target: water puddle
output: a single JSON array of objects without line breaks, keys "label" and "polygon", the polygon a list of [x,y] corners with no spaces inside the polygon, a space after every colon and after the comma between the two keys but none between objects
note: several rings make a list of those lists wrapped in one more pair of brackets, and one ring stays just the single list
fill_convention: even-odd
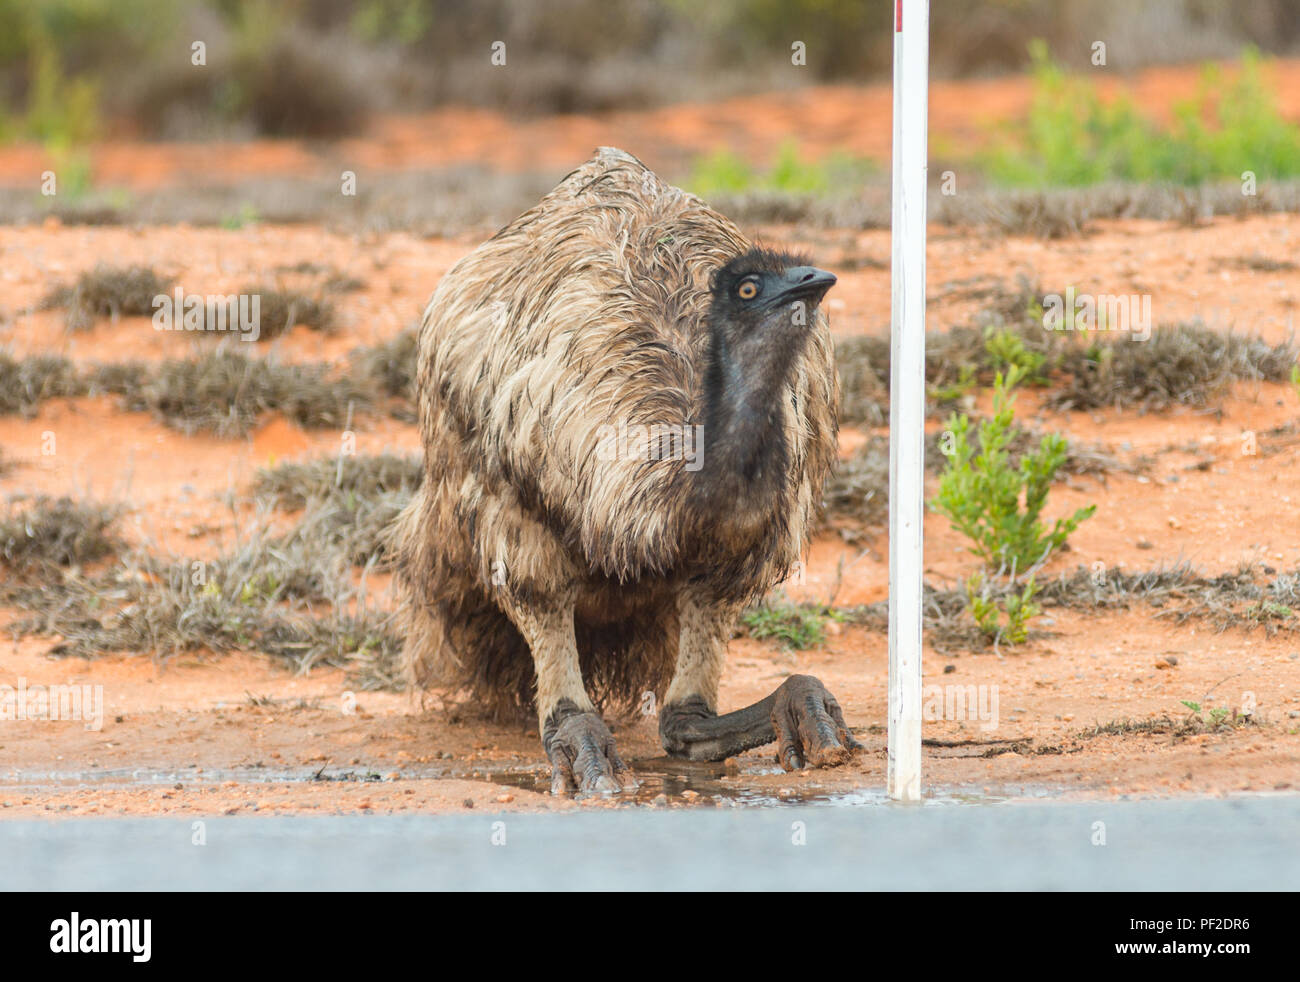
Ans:
[{"label": "water puddle", "polygon": [[[506,788],[546,793],[551,789],[548,766],[404,766],[394,778],[366,768],[325,766],[319,768],[266,767],[153,769],[135,768],[41,771],[8,770],[0,773],[0,788],[31,791],[117,786],[124,787],[207,786],[232,782],[247,786],[324,782],[394,782],[454,778],[478,780]],[[631,761],[640,786],[636,791],[612,795],[576,796],[599,798],[616,807],[671,807],[878,806],[890,803],[883,785],[852,789],[826,787],[801,776],[794,785],[775,787],[760,778],[784,774],[776,765],[755,765],[730,773],[720,764],[686,761],[661,757]],[[985,804],[1009,801],[1009,797],[971,791],[930,787],[924,797],[922,805]],[[1062,793],[1056,788],[1016,788],[1015,799],[1048,798]]]},{"label": "water puddle", "polygon": [[[891,804],[884,786],[852,789],[826,787],[799,776],[797,786],[777,787],[753,781],[758,777],[785,774],[778,766],[754,766],[729,774],[721,764],[685,761],[664,757],[630,761],[641,787],[634,792],[624,792],[614,796],[576,796],[606,798],[618,806],[696,807],[859,806]],[[550,789],[549,769],[543,768],[490,772],[478,771],[464,776],[488,781],[495,784],[544,793]],[[999,803],[1009,799],[1001,796],[931,787],[924,796],[922,805],[975,804]],[[1024,789],[1032,797],[1049,797],[1053,792],[1048,789]]]}]

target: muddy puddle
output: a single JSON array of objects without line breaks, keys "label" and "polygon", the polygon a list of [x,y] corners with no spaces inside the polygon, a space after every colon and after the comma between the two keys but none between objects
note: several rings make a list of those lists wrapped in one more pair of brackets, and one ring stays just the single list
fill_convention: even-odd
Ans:
[{"label": "muddy puddle", "polygon": [[[12,769],[0,773],[0,790],[39,792],[85,788],[145,789],[150,788],[192,788],[217,785],[257,787],[320,783],[392,783],[465,778],[509,789],[546,794],[550,787],[549,769],[544,766],[491,768],[411,767],[385,775],[365,768],[327,766],[323,768],[273,768],[267,767],[154,769],[136,768],[45,771]],[[632,761],[640,787],[606,799],[619,807],[699,807],[862,806],[890,804],[884,786],[850,789],[826,787],[801,779],[797,787],[773,786],[769,778],[783,774],[779,766],[760,766],[729,772],[720,765],[672,760],[663,757]],[[982,804],[1003,803],[1012,797],[932,787],[925,794],[923,805]],[[1045,788],[1016,788],[1015,800],[1051,798],[1061,791]]]}]

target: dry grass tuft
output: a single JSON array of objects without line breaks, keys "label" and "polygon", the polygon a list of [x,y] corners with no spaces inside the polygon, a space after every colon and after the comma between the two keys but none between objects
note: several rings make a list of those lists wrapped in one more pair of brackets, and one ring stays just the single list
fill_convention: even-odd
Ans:
[{"label": "dry grass tuft", "polygon": [[370,389],[346,377],[332,377],[326,365],[282,364],[272,359],[254,359],[223,348],[194,360],[170,360],[159,366],[156,372],[123,396],[128,409],[149,412],[164,423],[187,434],[203,431],[222,437],[240,437],[251,431],[264,413],[277,411],[305,428],[343,428],[351,412],[370,403]]},{"label": "dry grass tuft", "polygon": [[72,286],[56,287],[41,301],[41,308],[48,309],[67,307],[66,322],[69,330],[82,331],[91,329],[97,320],[108,317],[115,321],[124,316],[152,316],[154,309],[153,301],[156,296],[169,294],[175,278],[161,276],[150,267],[141,265],[119,267],[99,264],[80,276]]},{"label": "dry grass tuft", "polygon": [[0,562],[13,575],[46,579],[57,574],[59,568],[78,567],[115,554],[122,544],[110,529],[118,514],[116,509],[98,505],[78,503],[67,497],[57,498],[42,496],[35,499],[22,511],[15,510],[11,501],[9,513],[0,520]]},{"label": "dry grass tuft", "polygon": [[32,355],[17,360],[9,352],[0,351],[0,414],[19,413],[27,417],[34,415],[45,399],[84,395],[85,387],[70,359],[57,355]]}]

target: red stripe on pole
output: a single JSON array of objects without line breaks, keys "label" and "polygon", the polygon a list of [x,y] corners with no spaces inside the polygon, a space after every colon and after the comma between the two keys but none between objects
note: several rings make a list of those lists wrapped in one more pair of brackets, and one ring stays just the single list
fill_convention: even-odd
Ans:
[{"label": "red stripe on pole", "polygon": [[902,32],[903,0],[896,0],[896,32]]}]

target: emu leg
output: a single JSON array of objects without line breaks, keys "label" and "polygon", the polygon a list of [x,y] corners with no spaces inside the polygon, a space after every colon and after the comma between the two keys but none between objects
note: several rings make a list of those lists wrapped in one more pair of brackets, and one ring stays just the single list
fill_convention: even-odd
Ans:
[{"label": "emu leg", "polygon": [[833,766],[844,762],[862,746],[849,732],[839,705],[816,677],[800,675],[790,677],[771,695],[748,707],[722,716],[716,713],[717,689],[733,617],[729,612],[718,612],[686,595],[678,602],[682,633],[675,674],[666,696],[659,723],[661,741],[667,753],[696,760],[718,760],[776,741],[778,760],[787,771],[807,766]]},{"label": "emu leg", "polygon": [[552,767],[552,794],[571,791],[602,792],[637,788],[638,782],[617,752],[612,735],[591,702],[583,686],[574,631],[572,604],[543,609],[530,606],[510,605],[505,609],[531,647],[537,679],[536,701],[543,746]]}]

